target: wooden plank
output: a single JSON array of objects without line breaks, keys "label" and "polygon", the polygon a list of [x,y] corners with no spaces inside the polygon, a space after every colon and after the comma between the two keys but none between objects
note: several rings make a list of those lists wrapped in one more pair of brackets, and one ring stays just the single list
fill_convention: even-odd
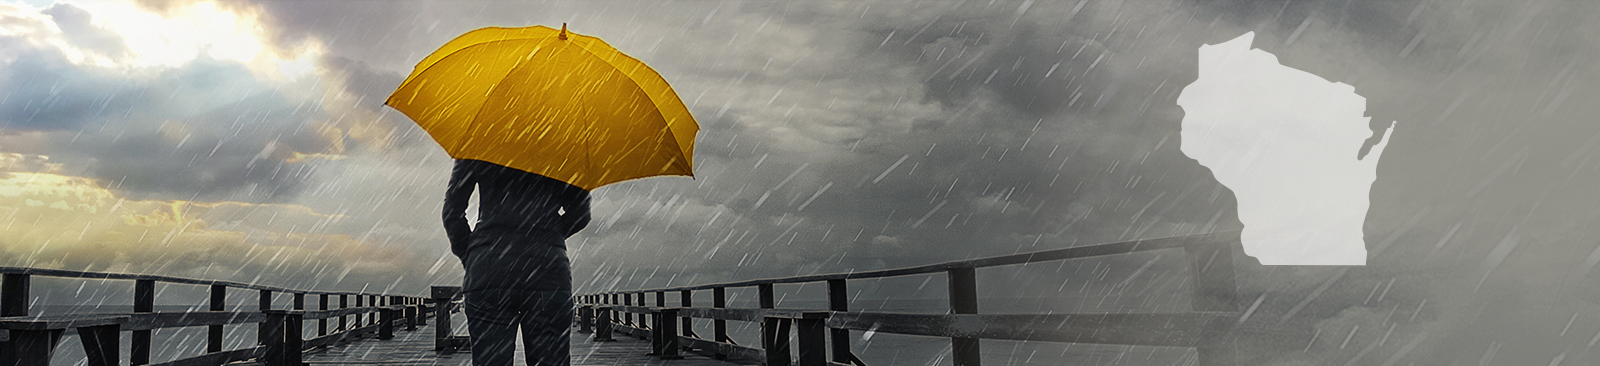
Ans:
[{"label": "wooden plank", "polygon": [[713,354],[718,354],[725,355],[729,358],[736,359],[764,360],[766,356],[765,350],[757,348],[736,345],[725,343],[714,342],[707,340],[696,338],[679,336],[680,343],[694,349],[706,350],[714,352]]},{"label": "wooden plank", "polygon": [[677,308],[679,316],[708,319],[748,321],[760,321],[768,317],[790,319],[819,319],[827,317],[833,312],[791,309],[726,308],[682,307],[684,308]]},{"label": "wooden plank", "polygon": [[251,348],[209,353],[204,355],[161,363],[150,364],[150,366],[212,366],[224,364],[232,362],[252,359],[260,357],[265,351],[264,347]]},{"label": "wooden plank", "polygon": [[[471,352],[438,353],[433,350],[433,336],[431,331],[420,330],[411,332],[397,331],[394,339],[381,341],[368,338],[311,350],[305,354],[304,361],[305,365],[405,365],[470,366],[471,362]],[[759,350],[744,348],[732,350],[737,356],[734,362],[717,361],[711,357],[710,345],[703,345],[678,360],[664,360],[646,355],[650,350],[648,342],[627,338],[609,342],[595,342],[588,339],[587,335],[574,332],[569,339],[571,346],[571,365],[576,366],[707,366],[752,365],[759,364]],[[519,354],[513,361],[515,366],[525,366],[525,360]],[[454,317],[457,322],[465,321],[464,315],[457,313]],[[686,345],[697,338],[679,338]]]},{"label": "wooden plank", "polygon": [[145,330],[180,327],[220,325],[246,323],[259,323],[267,318],[259,311],[243,312],[207,312],[161,312],[128,314],[132,317],[125,326],[123,330]]},{"label": "wooden plank", "polygon": [[73,328],[118,324],[123,324],[129,320],[129,316],[123,315],[86,314],[82,315],[37,316],[29,317],[8,317],[0,318],[0,328],[12,330],[63,330]]},{"label": "wooden plank", "polygon": [[348,315],[357,315],[375,312],[379,311],[379,307],[365,306],[363,307],[354,307],[330,310],[323,310],[305,311],[304,318],[308,320],[335,318]]},{"label": "wooden plank", "polygon": [[1163,314],[926,314],[858,312],[833,313],[827,322],[829,327],[857,330],[873,330],[877,332],[928,336],[1083,343],[1193,347],[1205,341],[1207,337],[1223,334],[1232,327],[1238,318],[1234,313],[1210,312]]}]

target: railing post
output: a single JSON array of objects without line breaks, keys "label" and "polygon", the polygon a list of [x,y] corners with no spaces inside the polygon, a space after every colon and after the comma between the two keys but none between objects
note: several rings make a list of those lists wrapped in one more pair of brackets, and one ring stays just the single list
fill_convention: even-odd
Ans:
[{"label": "railing post", "polygon": [[[224,325],[208,325],[207,346],[207,353],[221,352],[223,344]],[[210,285],[210,311],[218,312],[225,311],[226,289],[226,285],[214,285]]]},{"label": "railing post", "polygon": [[594,315],[593,313],[594,305],[586,304],[580,306],[578,310],[579,322],[580,323],[578,332],[587,334],[593,332],[592,323],[594,320]]},{"label": "railing post", "polygon": [[645,355],[654,356],[659,356],[664,355],[664,346],[665,335],[661,332],[663,328],[660,321],[661,317],[661,308],[651,308],[650,313],[652,319],[650,325],[648,332],[651,350]]},{"label": "railing post", "polygon": [[[318,307],[318,311],[325,311],[329,309],[329,294],[323,293],[319,294]],[[327,326],[328,322],[326,317],[318,319],[318,336],[327,336]]]},{"label": "railing post", "polygon": [[[271,310],[272,290],[259,290],[259,310],[264,311]],[[273,327],[269,326],[270,320],[270,316],[268,323],[262,323],[258,324],[258,345],[266,345],[265,341],[269,336],[268,331]]]},{"label": "railing post", "polygon": [[10,317],[15,316],[29,316],[30,274],[4,274],[0,284],[0,316]]},{"label": "railing post", "polygon": [[[390,305],[387,301],[389,299],[385,296],[381,295],[373,295],[372,301],[374,306],[378,306],[380,307]],[[376,324],[382,321],[381,316],[381,311],[376,313],[371,313],[371,315],[375,321]]]},{"label": "railing post", "polygon": [[436,307],[435,312],[437,325],[435,341],[435,351],[441,351],[452,350],[456,347],[451,336],[452,326],[450,318],[450,309],[451,301],[461,289],[460,287],[448,286],[433,286],[431,289],[431,295],[434,300]]},{"label": "railing post", "polygon": [[[622,311],[624,319],[623,324],[627,326],[634,326],[633,319],[633,314],[630,312]],[[631,294],[623,294],[623,305],[628,306],[633,306],[633,298]],[[643,320],[641,316],[641,322]]]},{"label": "railing post", "polygon": [[[949,289],[949,297],[952,314],[977,314],[978,308],[977,286],[974,268],[955,268],[947,270]],[[952,359],[954,366],[980,366],[979,347],[979,342],[978,338],[952,337]]]},{"label": "railing post", "polygon": [[[726,342],[728,338],[726,326],[726,321],[723,319],[714,319],[713,323],[714,341],[719,343]],[[713,292],[713,307],[719,309],[726,308],[726,294],[725,287],[714,287]],[[718,347],[714,354],[714,358],[718,360],[726,360],[728,355],[722,352],[723,347]]]},{"label": "railing post", "polygon": [[285,366],[287,361],[285,355],[287,346],[284,341],[285,327],[287,317],[287,313],[268,309],[262,309],[266,316],[266,321],[261,324],[259,342],[265,346],[265,353],[262,357],[262,361],[265,366]]},{"label": "railing post", "polygon": [[49,366],[54,348],[59,342],[64,330],[57,329],[53,330],[9,330],[10,341],[0,344],[4,349],[0,351],[0,361],[5,361],[8,366]]},{"label": "railing post", "polygon": [[380,316],[379,331],[377,339],[382,340],[386,340],[394,338],[393,331],[393,325],[396,320],[395,311],[391,308],[387,306],[381,306],[379,312]]},{"label": "railing post", "polygon": [[[850,347],[850,331],[846,329],[831,329],[829,333],[832,340],[832,361],[843,364],[850,364],[853,353]],[[848,297],[845,279],[829,279],[827,283],[827,293],[830,311],[839,312],[848,312]]]},{"label": "railing post", "polygon": [[827,366],[827,344],[826,339],[827,335],[825,321],[829,313],[821,312],[807,312],[800,319],[794,320],[797,324],[798,364],[802,366]]},{"label": "railing post", "polygon": [[121,324],[100,325],[76,328],[81,339],[87,360],[87,366],[119,366],[120,354],[119,340]]},{"label": "railing post", "polygon": [[[348,315],[341,315],[339,318],[339,322],[336,331],[343,333],[348,332],[350,328],[347,325]],[[339,294],[339,309],[346,309],[349,307],[348,294]],[[341,336],[340,338],[345,338],[345,336]]]},{"label": "railing post", "polygon": [[[638,319],[639,323],[638,326],[642,328],[651,328],[652,331],[655,328],[650,321],[646,319],[646,314],[640,313]],[[640,292],[636,294],[637,296],[637,302],[640,307],[648,306],[646,301],[644,292]],[[642,333],[636,334],[640,339],[645,339],[647,333],[640,332]]]},{"label": "railing post", "polygon": [[[690,336],[694,335],[692,330],[693,322],[693,318],[688,316],[682,316],[682,326],[680,334],[684,336]],[[687,308],[692,306],[692,290],[681,290],[680,293],[681,306]]]},{"label": "railing post", "polygon": [[[652,343],[658,347],[658,354],[665,355],[664,351],[659,350],[665,348],[666,342],[667,337],[676,337],[676,332],[670,333],[663,332],[667,329],[665,323],[675,323],[675,317],[671,318],[665,316],[660,310],[651,313],[651,327]],[[665,291],[655,291],[655,306],[659,308],[665,307]]]},{"label": "railing post", "polygon": [[[150,363],[151,343],[152,330],[142,330],[132,332],[130,348],[130,365],[144,365]],[[135,280],[133,313],[148,313],[153,312],[154,294],[154,280]]]},{"label": "railing post", "polygon": [[420,316],[421,307],[410,297],[403,297],[403,303],[406,307],[404,313],[407,323],[406,331],[415,331],[420,322],[421,314]]},{"label": "railing post", "polygon": [[[9,342],[0,343],[0,361],[8,363],[19,363],[29,359],[33,352],[44,351],[47,357],[59,337],[59,333],[52,336],[48,331],[40,332],[29,332],[12,330],[9,334],[11,338]],[[0,301],[0,316],[29,316],[30,274],[8,274],[0,277]],[[48,358],[44,359],[43,364],[48,365]],[[41,348],[46,345],[51,348]]]},{"label": "railing post", "polygon": [[789,343],[789,337],[791,320],[785,318],[763,317],[763,340],[765,344],[766,366],[790,366],[792,361]]},{"label": "railing post", "polygon": [[[304,293],[300,293],[293,293],[292,300],[292,310],[302,311],[302,315],[296,317],[303,319],[303,311],[305,310],[304,301]],[[300,331],[304,326],[304,322],[297,322],[293,327],[297,332],[292,334],[297,341],[303,339],[303,335]]]},{"label": "railing post", "polygon": [[274,310],[268,309],[263,311],[267,318],[263,328],[265,351],[262,360],[264,366],[298,366],[302,364],[302,354],[303,342],[302,338],[303,310]]},{"label": "railing post", "polygon": [[[365,313],[357,313],[354,317],[350,330],[354,330],[362,327],[366,325],[364,320],[365,318]],[[355,300],[354,308],[361,308],[363,307],[365,295],[358,294],[354,296]]]},{"label": "railing post", "polygon": [[659,324],[662,329],[658,332],[662,337],[660,341],[660,359],[680,359],[684,358],[679,354],[679,340],[677,335],[676,322],[673,320],[677,318],[678,309],[663,308],[659,312]]},{"label": "railing post", "polygon": [[613,323],[612,307],[608,306],[596,307],[598,318],[595,329],[595,333],[592,340],[597,342],[604,341],[615,341],[611,335],[614,324]]},{"label": "railing post", "polygon": [[[789,334],[789,322],[785,319],[769,317],[764,317],[762,329],[762,348],[766,351],[767,366],[786,366],[790,364],[790,355],[788,338]],[[774,284],[759,284],[757,289],[760,309],[775,309]]]},{"label": "railing post", "polygon": [[[1238,312],[1239,308],[1232,258],[1232,241],[1217,241],[1219,242],[1191,244],[1184,247],[1190,266],[1195,285],[1191,295],[1191,310],[1198,311]],[[1197,346],[1199,366],[1241,365],[1242,361],[1236,351],[1236,340],[1234,334],[1224,334],[1211,334],[1204,337],[1205,341]]]},{"label": "railing post", "polygon": [[416,314],[417,312],[416,320],[418,326],[425,326],[427,314],[426,313],[427,307],[425,299],[420,297],[412,299],[417,307]]},{"label": "railing post", "polygon": [[284,352],[285,364],[289,366],[300,366],[304,363],[302,362],[303,342],[303,310],[295,310],[286,315],[284,325]]}]

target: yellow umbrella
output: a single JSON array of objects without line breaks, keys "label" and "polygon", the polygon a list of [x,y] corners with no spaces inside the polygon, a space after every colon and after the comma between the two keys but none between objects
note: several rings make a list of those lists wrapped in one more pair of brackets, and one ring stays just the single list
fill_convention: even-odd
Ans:
[{"label": "yellow umbrella", "polygon": [[540,26],[520,28],[483,28],[460,35],[423,60],[385,103],[407,115],[431,135],[453,158],[486,161],[554,178],[588,190],[619,181],[658,175],[692,175],[692,153],[698,125],[678,96],[661,76],[643,63],[619,51],[597,38],[568,32],[564,23],[561,30]]}]

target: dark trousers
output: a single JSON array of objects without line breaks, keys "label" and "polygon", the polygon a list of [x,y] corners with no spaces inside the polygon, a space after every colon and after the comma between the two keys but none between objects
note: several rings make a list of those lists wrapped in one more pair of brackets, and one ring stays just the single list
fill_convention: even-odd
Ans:
[{"label": "dark trousers", "polygon": [[570,290],[538,291],[516,290],[499,291],[495,290],[480,290],[466,293],[465,310],[471,335],[473,364],[477,366],[489,366],[512,365],[514,355],[517,332],[522,331],[524,353],[528,366],[566,366],[570,364],[570,335],[574,304]]}]

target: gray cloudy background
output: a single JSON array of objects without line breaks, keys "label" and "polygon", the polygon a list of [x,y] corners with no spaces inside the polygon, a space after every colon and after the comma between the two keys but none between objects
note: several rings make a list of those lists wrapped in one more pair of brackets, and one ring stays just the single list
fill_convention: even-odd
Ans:
[{"label": "gray cloudy background", "polygon": [[[0,17],[13,31],[0,36],[0,152],[13,153],[7,171],[54,172],[155,211],[170,201],[194,202],[208,236],[178,235],[202,227],[177,225],[170,231],[86,239],[94,216],[60,217],[53,232],[6,239],[6,264],[243,279],[285,286],[420,293],[426,285],[459,283],[461,266],[449,255],[438,217],[450,160],[418,127],[380,103],[427,53],[455,36],[483,26],[568,25],[572,31],[597,36],[659,70],[700,120],[695,178],[651,178],[598,189],[590,228],[568,241],[578,292],[622,290],[795,275],[871,270],[1107,242],[1239,229],[1233,194],[1180,150],[1178,93],[1196,77],[1196,48],[1255,31],[1255,47],[1274,53],[1284,65],[1351,85],[1366,99],[1374,128],[1398,121],[1373,185],[1365,235],[1370,258],[1366,267],[1265,267],[1239,255],[1240,306],[1258,304],[1248,324],[1271,335],[1249,337],[1241,347],[1252,363],[1279,365],[1586,365],[1600,362],[1600,275],[1591,270],[1600,260],[1600,178],[1596,35],[1600,35],[1600,2],[1412,0],[1404,1],[980,1],[765,2],[227,1],[220,8],[258,18],[268,47],[284,54],[322,44],[312,77],[266,82],[239,63],[202,56],[181,64],[130,71],[79,65],[25,33],[29,19],[49,19],[64,41],[114,60],[129,54],[115,30],[97,26],[89,6],[32,4],[44,18]],[[1185,311],[1187,268],[1179,252],[980,272],[985,312],[1012,310],[1031,298],[1055,298],[1027,311]],[[859,298],[942,298],[944,286],[912,279],[851,284]],[[140,8],[160,14],[188,4],[153,0]],[[1120,364],[1168,364],[1175,361],[1117,357]],[[39,245],[69,229],[72,245]],[[60,302],[83,296],[45,291]],[[325,160],[294,153],[338,155]]]}]

